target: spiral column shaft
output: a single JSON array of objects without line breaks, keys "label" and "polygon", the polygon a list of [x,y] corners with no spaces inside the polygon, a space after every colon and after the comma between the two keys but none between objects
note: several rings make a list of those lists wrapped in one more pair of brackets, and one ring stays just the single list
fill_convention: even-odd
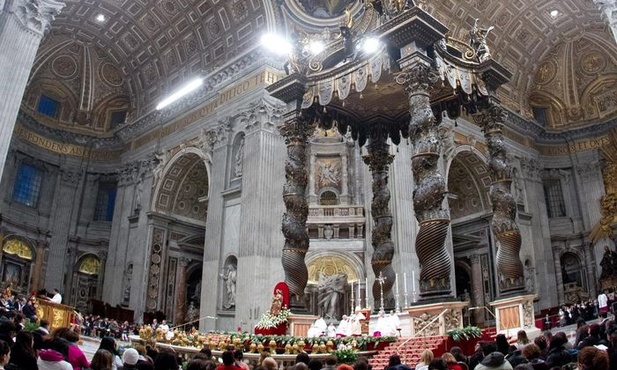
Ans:
[{"label": "spiral column shaft", "polygon": [[417,64],[406,71],[403,79],[409,99],[409,108],[411,117],[409,127],[409,136],[413,144],[412,167],[415,184],[413,198],[415,215],[420,224],[420,228],[416,240],[415,246],[420,265],[420,296],[424,299],[451,296],[450,276],[451,272],[451,258],[446,248],[445,242],[448,231],[450,220],[449,212],[442,207],[445,193],[445,180],[438,168],[438,162],[441,145],[438,132],[439,124],[436,120],[431,109],[429,89],[438,80],[435,72],[429,65]]},{"label": "spiral column shaft", "polygon": [[515,220],[517,211],[516,202],[511,193],[511,170],[506,157],[507,152],[503,132],[503,125],[507,117],[505,110],[497,105],[491,104],[473,118],[482,127],[486,138],[489,155],[489,171],[491,178],[491,185],[489,194],[493,207],[493,217],[491,223],[491,229],[497,240],[498,246],[496,261],[499,280],[499,290],[501,294],[521,292],[525,290],[524,271],[519,255],[521,246],[521,234]]},{"label": "spiral column shaft", "polygon": [[292,118],[287,119],[284,124],[280,127],[280,131],[285,140],[287,148],[287,158],[285,166],[285,175],[286,181],[283,191],[283,195],[286,211],[283,216],[282,225],[282,230],[285,240],[282,256],[282,263],[285,274],[285,281],[288,285],[291,294],[298,298],[302,297],[308,280],[308,272],[305,262],[305,256],[309,247],[309,239],[306,227],[306,223],[308,215],[308,204],[305,193],[308,182],[307,159],[307,147],[308,139],[313,131],[313,127],[306,118],[294,114]]},{"label": "spiral column shaft", "polygon": [[[372,233],[372,243],[374,250],[371,263],[375,277],[379,277],[381,273],[386,279],[383,284],[383,290],[384,298],[390,296],[395,281],[396,275],[392,266],[392,261],[394,253],[394,244],[391,238],[392,216],[389,206],[390,194],[388,187],[389,167],[395,157],[389,153],[389,145],[387,141],[387,131],[378,126],[371,131],[368,146],[368,155],[363,158],[365,163],[369,166],[372,176],[372,187],[373,197],[371,205],[371,213],[375,223]],[[379,282],[375,280],[372,286],[372,293],[375,302],[379,302],[381,298],[381,290]]]}]

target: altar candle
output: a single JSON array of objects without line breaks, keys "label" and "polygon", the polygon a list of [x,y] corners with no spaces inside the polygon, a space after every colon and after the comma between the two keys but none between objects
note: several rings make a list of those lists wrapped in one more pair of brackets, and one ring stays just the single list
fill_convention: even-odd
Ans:
[{"label": "altar candle", "polygon": [[357,291],[357,295],[358,305],[361,305],[361,298],[360,281],[359,279]]},{"label": "altar candle", "polygon": [[396,294],[398,297],[399,293],[399,288],[398,277],[398,273],[395,274],[396,291]]},{"label": "altar candle", "polygon": [[365,278],[365,308],[369,307],[368,304],[368,278]]},{"label": "altar candle", "polygon": [[412,291],[414,294],[416,290],[415,285],[416,282],[415,277],[415,271],[412,271]]},{"label": "altar candle", "polygon": [[354,297],[353,282],[352,280],[351,285],[351,299],[353,303]]},{"label": "altar candle", "polygon": [[406,296],[408,292],[407,288],[406,277],[406,272],[404,272],[404,279],[403,277],[404,285],[404,293]]}]

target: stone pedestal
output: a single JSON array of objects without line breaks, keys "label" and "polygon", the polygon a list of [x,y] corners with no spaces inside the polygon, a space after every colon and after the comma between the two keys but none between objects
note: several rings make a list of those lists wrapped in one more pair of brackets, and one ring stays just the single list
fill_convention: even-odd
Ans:
[{"label": "stone pedestal", "polygon": [[533,338],[539,335],[540,329],[536,328],[534,320],[535,316],[534,312],[533,301],[537,296],[532,294],[530,295],[524,295],[501,299],[491,302],[490,305],[495,308],[496,328],[498,333],[506,334],[506,336],[515,335],[517,331],[522,329],[527,332],[528,337]]},{"label": "stone pedestal", "polygon": [[463,327],[463,316],[462,314],[463,308],[468,306],[468,302],[452,301],[454,302],[441,302],[414,306],[405,308],[409,316],[410,332],[410,336],[444,336],[450,330]]},{"label": "stone pedestal", "polygon": [[300,337],[307,337],[308,331],[312,325],[318,318],[318,316],[306,315],[290,314],[288,317],[289,335]]}]

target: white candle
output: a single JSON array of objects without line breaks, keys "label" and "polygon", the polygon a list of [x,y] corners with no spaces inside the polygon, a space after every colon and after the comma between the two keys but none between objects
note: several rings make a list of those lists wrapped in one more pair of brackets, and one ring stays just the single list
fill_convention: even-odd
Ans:
[{"label": "white candle", "polygon": [[358,305],[361,305],[361,298],[360,281],[359,279],[358,286],[357,295]]},{"label": "white candle", "polygon": [[353,281],[351,283],[351,300],[353,303],[354,298]]},{"label": "white candle", "polygon": [[398,297],[399,293],[399,286],[398,277],[398,273],[395,274],[395,280],[396,294]]},{"label": "white candle", "polygon": [[365,308],[369,307],[368,302],[368,278],[365,278]]},{"label": "white candle", "polygon": [[403,277],[404,285],[404,294],[406,295],[408,293],[406,279],[406,272],[404,272],[404,279]]},{"label": "white candle", "polygon": [[416,282],[415,277],[415,271],[412,271],[412,291],[414,294],[416,290],[415,285]]}]

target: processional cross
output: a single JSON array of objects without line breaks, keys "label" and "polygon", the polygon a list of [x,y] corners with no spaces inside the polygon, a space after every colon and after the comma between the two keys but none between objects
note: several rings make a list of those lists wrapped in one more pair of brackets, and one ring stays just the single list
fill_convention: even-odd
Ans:
[{"label": "processional cross", "polygon": [[388,278],[384,277],[382,272],[380,271],[379,277],[375,279],[377,280],[380,286],[380,311],[384,311],[384,300],[383,289],[383,285],[387,279]]}]

